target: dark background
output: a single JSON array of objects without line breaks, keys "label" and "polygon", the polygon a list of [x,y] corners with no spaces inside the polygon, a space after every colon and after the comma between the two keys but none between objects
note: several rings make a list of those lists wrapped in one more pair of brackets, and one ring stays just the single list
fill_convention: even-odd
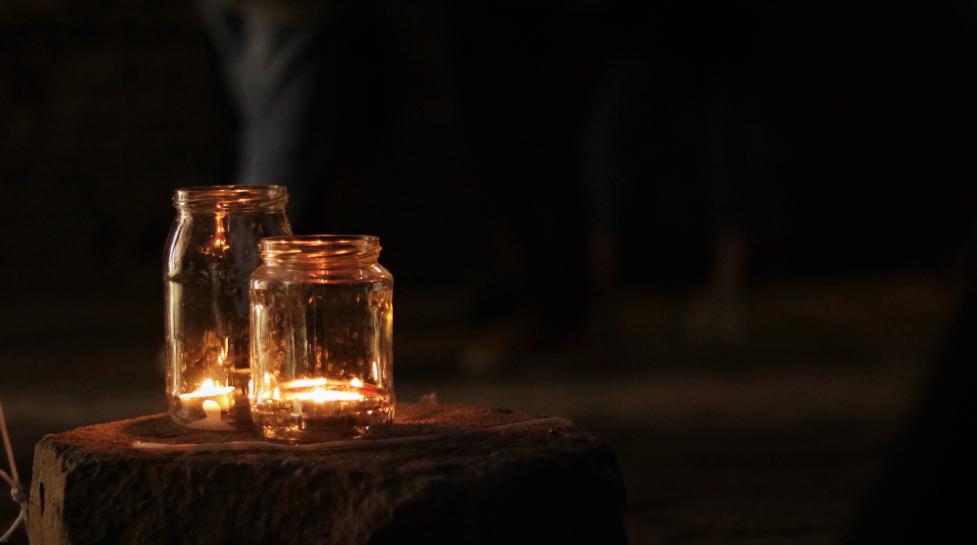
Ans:
[{"label": "dark background", "polygon": [[[377,233],[384,247],[381,261],[397,276],[397,394],[406,401],[432,390],[444,401],[483,403],[568,415],[614,444],[629,487],[628,525],[633,543],[840,542],[921,389],[960,286],[972,232],[976,73],[972,66],[977,10],[971,3],[890,3],[883,7],[820,2],[758,3],[721,19],[706,5],[656,3],[642,9],[611,2],[525,5],[376,2],[348,18],[348,60],[337,76],[348,86],[324,178],[320,220],[325,231]],[[0,328],[0,387],[23,473],[37,438],[69,427],[163,410],[161,250],[174,212],[168,200],[174,187],[233,182],[238,122],[217,74],[217,59],[190,2],[7,1],[0,8]],[[585,318],[580,343],[518,344],[520,298],[533,298],[529,286],[582,270],[588,230],[585,157],[591,116],[614,61],[633,54],[651,59],[647,161],[622,192],[619,280],[602,306],[595,306],[586,280],[562,294]],[[737,52],[738,74],[747,85],[748,150],[754,174],[758,218],[749,231],[748,336],[721,344],[687,333],[682,317],[687,302],[707,281],[715,229],[708,213],[708,180],[701,153],[703,63],[729,49]],[[493,151],[525,126],[486,122],[491,104],[484,84],[510,68],[521,77],[498,92],[549,112],[527,121],[545,143],[546,165],[526,184],[519,160],[492,167]],[[484,340],[510,346],[505,363],[474,371],[464,364],[466,349]],[[546,220],[561,217],[568,253],[547,252]],[[487,293],[508,300],[502,311],[486,312]],[[528,206],[539,208],[538,223],[520,213]],[[595,341],[595,321],[613,331]],[[539,251],[546,264],[524,256]]]}]

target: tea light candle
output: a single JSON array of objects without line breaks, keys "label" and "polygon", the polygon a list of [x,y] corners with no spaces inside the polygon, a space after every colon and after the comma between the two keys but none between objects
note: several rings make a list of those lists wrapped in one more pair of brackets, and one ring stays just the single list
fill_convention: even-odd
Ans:
[{"label": "tea light candle", "polygon": [[205,418],[188,424],[185,426],[194,429],[217,431],[228,431],[234,428],[221,420],[222,410],[220,405],[214,400],[208,399],[203,401],[202,406],[205,413]]},{"label": "tea light candle", "polygon": [[220,431],[232,430],[233,427],[222,421],[222,413],[230,407],[231,401],[230,397],[236,388],[229,386],[219,386],[211,379],[205,379],[195,391],[179,395],[182,404],[186,407],[192,407],[199,404],[205,415],[203,419],[188,423],[186,427],[205,430]]}]

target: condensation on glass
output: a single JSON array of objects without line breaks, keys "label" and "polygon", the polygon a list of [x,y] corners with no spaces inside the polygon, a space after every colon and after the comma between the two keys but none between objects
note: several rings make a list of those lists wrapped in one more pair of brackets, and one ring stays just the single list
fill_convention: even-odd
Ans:
[{"label": "condensation on glass", "polygon": [[177,214],[168,237],[164,267],[167,355],[166,391],[171,415],[176,422],[192,428],[214,430],[244,429],[251,426],[247,392],[250,375],[250,346],[248,284],[249,276],[260,265],[259,242],[263,237],[292,234],[284,210],[289,196],[282,186],[227,186],[195,187],[175,190],[173,201]]},{"label": "condensation on glass", "polygon": [[256,427],[269,439],[297,442],[327,440],[362,436],[380,430],[393,420],[394,408],[392,365],[393,277],[378,261],[380,246],[377,236],[315,235],[263,239],[261,247],[262,265],[252,274],[250,287],[252,338],[252,361],[251,411]]}]

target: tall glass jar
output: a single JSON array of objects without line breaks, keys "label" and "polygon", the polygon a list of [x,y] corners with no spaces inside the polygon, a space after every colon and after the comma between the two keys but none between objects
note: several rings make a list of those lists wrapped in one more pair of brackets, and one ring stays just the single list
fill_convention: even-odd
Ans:
[{"label": "tall glass jar", "polygon": [[363,436],[392,422],[394,411],[393,377],[392,373],[393,277],[377,260],[381,249],[377,236],[315,235],[265,238],[261,244],[262,265],[251,275],[252,376],[251,413],[256,426],[267,438],[288,441],[316,441]]},{"label": "tall glass jar", "polygon": [[286,188],[279,186],[227,186],[195,187],[175,190],[173,201],[177,214],[168,237],[164,267],[167,355],[166,391],[171,415],[177,423],[197,429],[224,430],[249,428],[251,424],[248,408],[247,386],[250,378],[250,346],[248,277],[260,265],[259,242],[262,237],[292,233],[284,211],[288,198]]}]

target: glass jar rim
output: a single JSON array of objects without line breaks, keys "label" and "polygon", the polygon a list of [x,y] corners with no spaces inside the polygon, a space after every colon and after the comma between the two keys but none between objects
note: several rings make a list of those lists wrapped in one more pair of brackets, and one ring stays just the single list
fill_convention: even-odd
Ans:
[{"label": "glass jar rim", "polygon": [[208,211],[268,211],[283,210],[288,200],[287,187],[278,185],[211,185],[176,188],[173,193],[173,206],[180,210],[207,212]]},{"label": "glass jar rim", "polygon": [[333,263],[341,261],[375,261],[381,249],[379,237],[370,235],[323,234],[282,236],[267,237],[260,240],[260,254],[263,261],[268,264],[281,264],[312,265]]}]

